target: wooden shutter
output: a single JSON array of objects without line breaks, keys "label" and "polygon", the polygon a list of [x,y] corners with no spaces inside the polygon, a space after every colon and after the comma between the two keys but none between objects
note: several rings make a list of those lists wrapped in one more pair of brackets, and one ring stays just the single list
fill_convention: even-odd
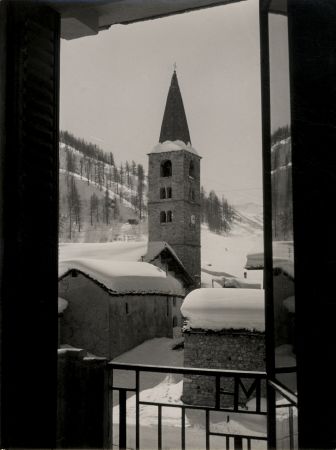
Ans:
[{"label": "wooden shutter", "polygon": [[59,93],[59,16],[55,11],[35,2],[3,2],[1,13],[7,20],[7,32],[5,121],[5,141],[1,145],[1,195],[3,222],[1,233],[2,242],[1,271],[1,405],[2,447],[37,448],[55,448],[56,430],[57,341],[57,259],[58,225],[58,115]]}]

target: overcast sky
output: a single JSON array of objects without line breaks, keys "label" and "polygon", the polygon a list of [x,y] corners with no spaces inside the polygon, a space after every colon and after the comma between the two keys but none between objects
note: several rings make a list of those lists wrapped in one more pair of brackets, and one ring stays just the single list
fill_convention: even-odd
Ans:
[{"label": "overcast sky", "polygon": [[258,0],[247,1],[125,26],[118,25],[95,36],[72,41],[62,41],[61,54],[61,104],[60,119],[61,129],[66,129],[78,136],[95,143],[105,150],[113,152],[117,162],[133,159],[147,167],[147,154],[158,141],[165,104],[175,61],[177,65],[177,74],[187,116],[192,143],[202,157],[202,183],[207,191],[215,189],[219,196],[224,195],[233,203],[256,201],[261,204],[261,134]]}]

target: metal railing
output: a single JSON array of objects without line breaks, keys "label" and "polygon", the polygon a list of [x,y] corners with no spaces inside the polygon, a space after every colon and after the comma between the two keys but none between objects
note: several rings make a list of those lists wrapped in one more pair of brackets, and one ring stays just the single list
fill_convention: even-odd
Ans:
[{"label": "metal railing", "polygon": [[[108,373],[109,393],[109,414],[107,420],[109,425],[108,446],[121,449],[131,448],[140,449],[140,438],[143,428],[141,422],[140,407],[154,407],[157,413],[155,422],[157,434],[155,448],[159,450],[168,446],[163,446],[163,431],[165,427],[163,417],[163,408],[179,408],[181,412],[181,420],[179,429],[175,429],[180,433],[180,450],[186,450],[186,417],[193,411],[202,411],[205,417],[204,426],[201,431],[205,436],[205,450],[211,450],[211,438],[222,438],[221,448],[228,450],[232,449],[237,450],[246,449],[251,450],[256,441],[267,443],[266,427],[264,432],[249,433],[247,427],[242,427],[243,432],[219,431],[213,427],[212,418],[214,414],[223,413],[230,413],[232,417],[247,417],[266,416],[267,413],[262,403],[262,385],[266,383],[266,373],[228,370],[200,369],[196,368],[141,365],[127,364],[111,362],[107,365]],[[169,403],[162,401],[149,401],[141,398],[141,386],[142,376],[146,373],[171,374],[193,383],[192,377],[213,379],[213,389],[209,390],[212,401],[200,405],[198,401],[187,404],[182,402],[176,403]],[[135,424],[132,431],[135,435],[134,443],[127,447],[128,437],[128,417],[127,404],[131,395],[135,404]],[[134,377],[133,386],[121,386],[116,383],[116,371],[131,372]],[[251,398],[255,398],[255,403],[247,409],[244,405]],[[115,407],[117,411],[119,424],[114,423]],[[222,402],[225,396],[226,401]],[[228,398],[231,399],[228,405]],[[231,390],[227,390],[228,385]]]},{"label": "metal railing", "polygon": [[[275,415],[276,424],[275,422],[276,431],[275,435],[276,439],[276,447],[280,449],[283,448],[287,450],[294,450],[298,449],[298,441],[297,418],[298,413],[297,404],[297,396],[281,383],[277,379],[276,381],[268,380],[268,382],[276,394]],[[290,372],[288,369],[286,373]]]}]

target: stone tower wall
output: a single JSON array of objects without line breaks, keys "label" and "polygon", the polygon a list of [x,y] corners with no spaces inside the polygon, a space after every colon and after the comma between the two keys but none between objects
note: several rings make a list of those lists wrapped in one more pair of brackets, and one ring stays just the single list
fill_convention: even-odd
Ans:
[{"label": "stone tower wall", "polygon": [[[200,232],[201,226],[200,219],[200,157],[186,150],[165,152],[149,154],[148,189],[148,213],[149,241],[165,241],[171,245],[182,261],[190,275],[195,279],[196,285],[200,278]],[[172,164],[172,177],[161,177],[160,169],[162,161],[170,160]],[[164,224],[160,223],[160,211],[172,211],[173,220]],[[172,198],[160,199],[160,190],[164,187],[172,187]],[[194,165],[194,173],[193,178],[188,174],[191,160]],[[190,194],[193,189],[193,198]],[[191,222],[194,215],[194,223]]]}]

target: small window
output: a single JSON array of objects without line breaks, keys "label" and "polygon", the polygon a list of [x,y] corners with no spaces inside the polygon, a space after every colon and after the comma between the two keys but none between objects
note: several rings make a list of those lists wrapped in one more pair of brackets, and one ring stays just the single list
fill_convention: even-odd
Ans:
[{"label": "small window", "polygon": [[167,211],[166,220],[168,222],[172,222],[172,216],[173,218],[172,211]]},{"label": "small window", "polygon": [[165,211],[161,211],[160,214],[160,223],[166,223],[167,221],[167,216]]},{"label": "small window", "polygon": [[160,188],[160,199],[165,199],[166,197],[166,189],[164,188]]},{"label": "small window", "polygon": [[167,297],[166,302],[166,313],[168,317],[169,315],[169,297]]},{"label": "small window", "polygon": [[177,327],[178,323],[177,318],[175,315],[173,318],[173,327]]},{"label": "small window", "polygon": [[192,186],[191,188],[190,186],[189,197],[191,201],[195,201],[195,191]]},{"label": "small window", "polygon": [[189,176],[193,178],[195,177],[195,166],[193,161],[190,161],[189,170]]},{"label": "small window", "polygon": [[170,160],[167,160],[161,163],[161,169],[160,171],[161,177],[171,177],[172,175],[172,164]]},{"label": "small window", "polygon": [[165,199],[172,198],[172,188],[170,187],[166,187],[168,188],[162,187],[164,188],[160,188],[160,199]]},{"label": "small window", "polygon": [[176,297],[173,297],[173,306],[176,306]]},{"label": "small window", "polygon": [[196,223],[196,216],[195,215],[191,215],[190,220],[191,225],[193,225],[193,227]]},{"label": "small window", "polygon": [[129,314],[129,307],[127,302],[126,301],[125,306],[126,314]]}]

